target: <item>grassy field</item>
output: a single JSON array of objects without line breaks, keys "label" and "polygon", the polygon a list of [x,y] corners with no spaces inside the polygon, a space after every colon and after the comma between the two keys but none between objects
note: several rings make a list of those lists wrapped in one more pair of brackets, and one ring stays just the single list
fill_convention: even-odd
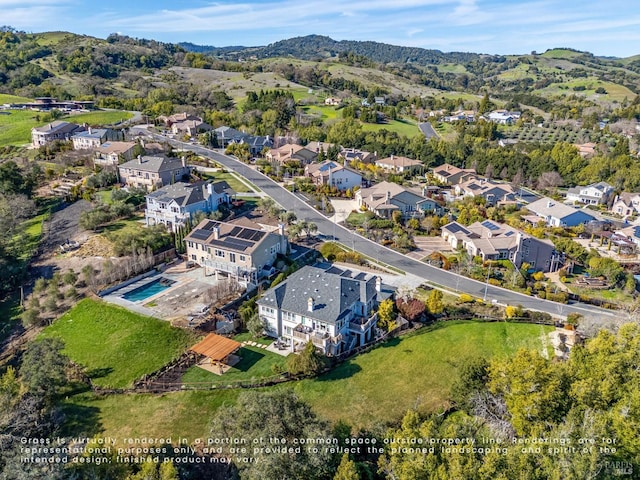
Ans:
[{"label": "grassy field", "polygon": [[156,438],[179,437],[186,438],[190,444],[195,438],[209,438],[210,422],[221,405],[234,403],[241,390],[219,390],[214,392],[179,392],[162,395],[138,394],[101,396],[85,393],[66,398],[60,405],[67,419],[62,434],[70,436],[83,435],[90,436],[94,435],[115,437],[120,443],[122,438]]},{"label": "grassy field", "polygon": [[387,123],[383,124],[378,124],[362,123],[363,129],[365,131],[378,131],[384,129],[409,137],[413,137],[422,134],[418,127],[416,122],[412,120],[403,119],[399,120],[391,120]]},{"label": "grassy field", "polygon": [[17,96],[8,94],[1,94],[0,92],[0,104],[11,103],[23,103],[32,102],[33,100],[26,97]]},{"label": "grassy field", "polygon": [[116,124],[124,120],[130,119],[133,115],[132,113],[123,111],[94,111],[94,112],[75,114],[65,117],[64,120],[70,121],[76,123],[86,123],[90,125],[97,126]]},{"label": "grassy field", "polygon": [[198,174],[204,179],[211,179],[217,181],[226,181],[232,189],[236,192],[241,193],[252,192],[251,188],[232,173],[228,172],[217,172],[213,173],[204,173]]},{"label": "grassy field", "polygon": [[[0,146],[11,145],[22,145],[31,142],[31,129],[45,124],[47,122],[38,121],[36,116],[43,113],[29,110],[8,110],[4,114],[0,114]],[[100,111],[67,116],[62,119],[64,120],[77,123],[86,123],[90,125],[107,125],[119,122],[124,119],[128,119],[132,117],[132,113],[119,111]],[[3,103],[2,98],[0,98],[0,103]]]},{"label": "grassy field", "polygon": [[[422,412],[430,412],[446,406],[449,390],[455,378],[457,369],[468,359],[479,356],[489,357],[510,355],[522,346],[541,351],[543,345],[541,337],[551,329],[535,325],[501,323],[452,322],[400,339],[396,339],[339,366],[332,372],[316,379],[287,384],[274,388],[292,388],[303,399],[310,403],[319,416],[333,422],[344,418],[350,425],[368,427],[381,422],[396,421],[410,408],[418,407]],[[88,393],[71,396],[63,401],[64,412],[71,416],[67,429],[69,434],[93,433],[86,424],[89,418],[100,424],[100,435],[123,437],[127,436],[168,437],[184,436],[188,439],[207,436],[209,423],[221,405],[234,402],[241,389],[194,392],[178,392],[159,396],[145,395],[116,395],[98,398]]]},{"label": "grassy field", "polygon": [[20,296],[19,292],[14,292],[0,302],[0,341],[6,339],[20,321],[20,316],[22,309],[20,306]]},{"label": "grassy field", "polygon": [[425,412],[432,412],[447,406],[448,392],[461,365],[470,358],[480,357],[505,356],[525,347],[540,351],[543,347],[541,336],[549,332],[552,328],[529,324],[462,322],[437,325],[435,329],[400,339],[394,339],[371,351],[341,365],[328,374],[317,379],[298,382],[294,389],[304,400],[308,401],[320,416],[334,422],[342,419],[356,426],[370,426],[377,422],[396,421],[409,409],[416,407]]},{"label": "grassy field", "polygon": [[278,365],[284,368],[285,362],[285,357],[279,355],[260,348],[249,346],[244,346],[239,350],[237,354],[241,359],[236,365],[222,375],[217,375],[195,366],[189,369],[183,377],[183,382],[188,383],[200,383],[225,384],[243,380],[247,381],[250,380],[274,376],[273,366]]},{"label": "grassy field", "polygon": [[172,327],[166,322],[134,313],[123,308],[92,299],[84,299],[44,331],[42,335],[61,338],[65,343],[65,353],[75,362],[85,367],[89,375],[98,386],[120,388],[129,386],[136,379],[147,373],[152,373],[178,356],[195,341],[194,336],[186,331]]},{"label": "grassy field", "polygon": [[44,122],[37,122],[35,117],[38,113],[28,110],[11,110],[4,114],[0,114],[0,146],[11,145],[22,145],[31,142],[31,128],[42,125]]},{"label": "grassy field", "polygon": [[321,118],[323,121],[328,120],[333,120],[337,119],[341,117],[341,111],[336,109],[336,107],[332,106],[312,106],[303,107],[304,113],[311,115],[315,115]]}]

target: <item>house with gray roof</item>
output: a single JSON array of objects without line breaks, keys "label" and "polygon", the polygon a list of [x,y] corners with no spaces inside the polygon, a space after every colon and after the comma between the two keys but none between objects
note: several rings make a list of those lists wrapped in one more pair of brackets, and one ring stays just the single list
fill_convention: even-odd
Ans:
[{"label": "house with gray roof", "polygon": [[591,205],[606,204],[614,189],[611,185],[603,181],[595,183],[585,186],[579,186],[570,188],[567,190],[566,199],[570,201]]},{"label": "house with gray roof", "polygon": [[149,191],[168,185],[188,179],[190,173],[190,169],[186,163],[186,158],[168,157],[164,154],[152,156],[139,156],[135,159],[122,164],[118,166],[118,171],[121,183],[129,187],[139,188],[143,188]]},{"label": "house with gray roof", "polygon": [[121,131],[105,128],[96,129],[89,126],[88,130],[76,133],[70,137],[73,144],[74,150],[86,150],[98,148],[99,146],[108,141],[120,141],[124,139],[124,135]]},{"label": "house with gray roof", "polygon": [[213,182],[199,182],[191,184],[180,182],[162,187],[146,196],[145,220],[147,225],[163,224],[175,232],[180,227],[184,225],[198,211],[209,213],[217,210],[222,204],[231,204],[235,193],[225,181]]},{"label": "house with gray roof", "polygon": [[368,188],[359,189],[356,193],[356,198],[359,207],[372,211],[377,215],[383,218],[392,218],[393,211],[400,211],[405,218],[416,216],[421,216],[427,211],[433,210],[434,206],[432,202],[425,202],[426,197],[411,191],[395,183],[385,181]]},{"label": "house with gray roof", "polygon": [[443,226],[441,236],[454,249],[462,248],[472,257],[481,257],[483,261],[492,260],[509,260],[519,269],[523,263],[529,264],[531,269],[547,272],[557,270],[563,262],[562,256],[556,251],[553,243],[549,240],[536,238],[524,232],[506,225],[489,220],[474,223],[466,227],[455,221]]},{"label": "house with gray roof", "polygon": [[76,124],[63,121],[55,121],[53,122],[41,127],[34,127],[31,132],[32,136],[32,145],[37,148],[57,140],[62,141],[68,141],[74,134],[85,130],[85,127]]},{"label": "house with gray roof", "polygon": [[[595,220],[595,217],[583,209],[577,209],[571,206],[562,203],[547,197],[544,197],[536,201],[526,205],[526,209],[535,214],[538,219],[546,222],[548,226],[563,227],[571,227],[586,223]],[[524,219],[531,220],[530,218],[524,217]]]},{"label": "house with gray roof", "polygon": [[371,342],[375,337],[375,328],[378,318],[376,311],[380,302],[393,295],[393,289],[383,284],[380,277],[332,268],[327,270],[313,266],[306,266],[292,274],[283,282],[268,290],[257,302],[260,319],[264,322],[267,334],[275,338],[283,339],[295,349],[302,347],[310,341],[326,355],[336,355]]}]

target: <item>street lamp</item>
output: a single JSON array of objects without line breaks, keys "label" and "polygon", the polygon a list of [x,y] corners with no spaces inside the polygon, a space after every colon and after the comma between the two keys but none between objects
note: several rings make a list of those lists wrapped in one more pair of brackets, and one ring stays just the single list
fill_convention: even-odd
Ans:
[{"label": "street lamp", "polygon": [[485,288],[484,292],[483,301],[486,301],[487,297],[488,286],[489,276],[490,278],[491,263],[489,263],[488,267],[487,280],[486,278]]}]

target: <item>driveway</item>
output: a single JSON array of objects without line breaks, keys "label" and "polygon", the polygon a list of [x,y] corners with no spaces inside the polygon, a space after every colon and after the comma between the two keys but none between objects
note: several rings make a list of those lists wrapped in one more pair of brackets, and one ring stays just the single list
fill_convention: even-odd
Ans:
[{"label": "driveway", "polygon": [[[453,291],[465,292],[473,296],[493,301],[505,305],[520,305],[527,309],[543,311],[556,316],[565,316],[569,313],[574,312],[601,320],[605,317],[612,318],[619,317],[623,312],[613,312],[577,302],[569,305],[561,304],[518,293],[458,275],[452,272],[433,267],[369,240],[331,221],[299,198],[280,186],[270,178],[234,159],[202,147],[171,140],[169,142],[181,148],[187,148],[198,154],[210,158],[245,177],[272,198],[284,208],[295,212],[297,218],[315,222],[320,233],[330,235],[335,231],[335,237],[337,241],[372,258],[376,258],[403,271],[417,276],[437,287]],[[163,141],[168,141],[164,137],[154,134]]]},{"label": "driveway", "polygon": [[423,123],[419,123],[418,127],[425,136],[428,139],[433,138],[437,138],[439,137],[437,133],[429,122],[425,122]]},{"label": "driveway", "polygon": [[358,209],[357,201],[352,199],[351,200],[339,199],[331,199],[331,203],[335,213],[330,219],[333,222],[341,223],[341,222],[345,221],[351,212]]},{"label": "driveway", "polygon": [[448,252],[452,252],[450,244],[440,237],[435,237],[415,236],[414,239],[417,249],[407,254],[409,257],[420,260],[436,251],[445,253]]}]

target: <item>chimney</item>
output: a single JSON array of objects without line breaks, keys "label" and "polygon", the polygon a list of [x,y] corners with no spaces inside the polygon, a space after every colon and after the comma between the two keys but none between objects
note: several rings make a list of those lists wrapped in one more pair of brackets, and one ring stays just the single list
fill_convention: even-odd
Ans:
[{"label": "chimney", "polygon": [[308,300],[308,311],[313,313],[315,305],[314,300],[312,297],[309,297]]},{"label": "chimney", "polygon": [[548,200],[547,203],[547,208],[551,208],[553,206],[553,202],[550,200]]},{"label": "chimney", "polygon": [[381,292],[382,284],[382,280],[380,276],[376,276],[375,287],[377,292]]},{"label": "chimney", "polygon": [[278,231],[279,235],[284,236],[285,234],[285,224],[283,223],[279,223],[278,226]]},{"label": "chimney", "polygon": [[92,129],[90,126],[88,129],[88,134],[91,135],[92,133]]},{"label": "chimney", "polygon": [[394,160],[394,156],[392,153],[390,157],[391,161],[392,163]]},{"label": "chimney", "polygon": [[212,196],[214,192],[213,191],[213,185],[211,183],[207,183],[206,188],[206,189],[208,196]]},{"label": "chimney", "polygon": [[388,191],[387,190],[386,197],[387,202],[390,201],[391,197],[391,193]]},{"label": "chimney", "polygon": [[220,229],[218,225],[217,225],[213,227],[212,230],[214,237],[215,240],[218,240],[220,235]]},{"label": "chimney", "polygon": [[290,156],[293,156],[294,152],[294,150],[292,146],[290,149]]},{"label": "chimney", "polygon": [[185,168],[187,167],[186,158],[187,157],[183,156],[181,157],[182,167]]},{"label": "chimney", "polygon": [[142,156],[140,155],[138,155],[137,158],[139,164],[142,164],[143,163]]}]

